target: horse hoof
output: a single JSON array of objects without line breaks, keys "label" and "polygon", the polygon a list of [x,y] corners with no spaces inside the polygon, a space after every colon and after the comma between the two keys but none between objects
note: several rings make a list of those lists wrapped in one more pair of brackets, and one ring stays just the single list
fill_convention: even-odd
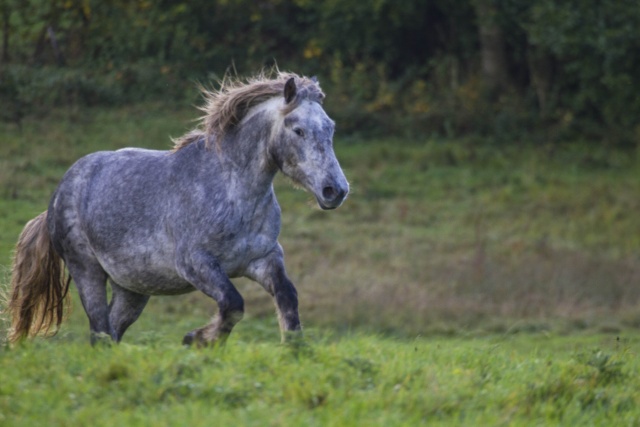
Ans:
[{"label": "horse hoof", "polygon": [[93,347],[111,347],[112,344],[114,344],[114,341],[110,334],[104,333],[91,332],[90,337],[90,342]]},{"label": "horse hoof", "polygon": [[202,330],[198,329],[190,332],[186,334],[183,338],[182,344],[185,346],[191,346],[195,345],[199,348],[207,346],[208,342],[204,340]]},{"label": "horse hoof", "polygon": [[182,341],[182,345],[186,346],[190,346],[193,345],[195,337],[195,333],[193,332],[189,332],[184,336]]}]

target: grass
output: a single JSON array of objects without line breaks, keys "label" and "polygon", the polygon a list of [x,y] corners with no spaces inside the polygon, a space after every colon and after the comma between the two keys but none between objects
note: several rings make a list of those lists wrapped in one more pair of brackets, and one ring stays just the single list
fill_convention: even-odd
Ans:
[{"label": "grass", "polygon": [[154,340],[145,344],[139,337],[118,346],[93,348],[64,335],[51,340],[30,342],[11,350],[0,350],[0,423],[5,426],[36,425],[64,426],[87,425],[152,425],[156,426],[228,424],[241,425],[308,425],[313,426],[378,425],[636,425],[640,422],[638,360],[639,334],[618,338],[608,335],[561,337],[543,334],[509,335],[479,338],[467,337],[400,340],[372,335],[353,334],[337,336],[310,332],[304,345],[277,345],[256,321],[249,321],[231,338],[224,349],[192,350]]},{"label": "grass", "polygon": [[[203,425],[207,424],[291,425],[635,425],[640,423],[638,388],[640,241],[638,152],[577,143],[563,146],[482,145],[469,141],[352,140],[336,138],[337,154],[353,187],[345,206],[331,213],[314,209],[308,195],[292,189],[283,178],[275,182],[283,213],[282,237],[288,271],[299,289],[301,315],[306,327],[306,341],[281,345],[271,301],[263,290],[247,280],[235,282],[246,300],[246,314],[223,349],[183,349],[179,343],[184,333],[206,322],[216,305],[200,294],[152,299],[139,321],[131,327],[120,346],[89,347],[87,320],[73,291],[73,309],[58,335],[48,340],[38,339],[12,348],[0,347],[0,424],[4,426],[51,425]],[[89,152],[131,146],[169,148],[169,136],[178,136],[191,127],[197,112],[148,105],[112,110],[56,113],[48,119],[26,121],[21,129],[0,123],[0,284],[8,284],[11,251],[23,224],[44,210],[61,175],[76,159]]]}]

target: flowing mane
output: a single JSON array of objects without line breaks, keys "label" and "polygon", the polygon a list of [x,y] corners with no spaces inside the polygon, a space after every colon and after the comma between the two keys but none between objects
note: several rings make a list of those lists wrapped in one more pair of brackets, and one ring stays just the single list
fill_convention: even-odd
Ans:
[{"label": "flowing mane", "polygon": [[271,73],[264,72],[245,80],[226,76],[222,81],[220,88],[216,90],[209,90],[202,87],[200,89],[205,100],[204,106],[198,108],[206,114],[200,118],[200,122],[197,128],[174,140],[174,152],[204,137],[206,146],[210,148],[212,141],[219,141],[231,130],[241,122],[251,108],[276,96],[283,96],[285,84],[290,78],[294,78],[298,93],[293,101],[283,106],[284,115],[296,108],[303,99],[309,99],[320,104],[325,96],[315,78],[310,78],[291,73],[278,71],[274,79],[270,77]]}]

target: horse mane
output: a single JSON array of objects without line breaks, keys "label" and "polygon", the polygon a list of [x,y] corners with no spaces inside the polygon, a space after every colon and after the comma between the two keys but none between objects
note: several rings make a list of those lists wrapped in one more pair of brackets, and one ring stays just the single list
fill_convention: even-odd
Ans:
[{"label": "horse mane", "polygon": [[325,96],[315,78],[310,78],[287,72],[274,71],[262,72],[255,76],[245,79],[227,75],[220,83],[220,88],[216,90],[209,90],[200,85],[205,104],[198,108],[205,113],[200,119],[199,125],[193,130],[178,138],[173,140],[174,144],[173,150],[177,151],[192,143],[204,138],[206,147],[210,148],[212,141],[220,141],[225,135],[239,124],[251,108],[276,96],[284,96],[284,88],[286,83],[290,78],[294,78],[297,90],[296,98],[283,106],[282,113],[287,114],[298,106],[302,100],[307,99],[320,103]]}]

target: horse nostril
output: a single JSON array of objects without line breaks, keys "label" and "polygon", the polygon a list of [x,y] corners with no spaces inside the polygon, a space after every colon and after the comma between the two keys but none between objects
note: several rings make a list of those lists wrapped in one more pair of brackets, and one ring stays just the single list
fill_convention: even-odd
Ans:
[{"label": "horse nostril", "polygon": [[335,188],[331,186],[326,186],[328,187],[324,187],[322,193],[325,200],[335,200],[336,196],[337,196],[337,192]]}]

